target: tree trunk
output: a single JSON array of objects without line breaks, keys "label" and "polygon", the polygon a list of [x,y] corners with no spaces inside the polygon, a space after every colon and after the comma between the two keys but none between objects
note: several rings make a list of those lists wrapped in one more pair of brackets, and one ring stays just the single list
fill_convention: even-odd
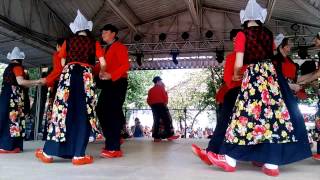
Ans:
[{"label": "tree trunk", "polygon": [[191,128],[192,130],[197,117],[206,109],[207,105],[206,106],[199,110],[198,112],[194,117],[191,124]]}]

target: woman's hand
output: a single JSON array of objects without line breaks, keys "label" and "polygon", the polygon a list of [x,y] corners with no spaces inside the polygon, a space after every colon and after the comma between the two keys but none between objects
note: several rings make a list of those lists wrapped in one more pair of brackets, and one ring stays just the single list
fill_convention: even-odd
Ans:
[{"label": "woman's hand", "polygon": [[46,78],[40,78],[39,81],[39,85],[43,85],[42,86],[46,85],[47,81],[46,82]]},{"label": "woman's hand", "polygon": [[100,71],[99,74],[99,78],[102,80],[110,80],[111,79],[111,75],[108,73],[104,71]]},{"label": "woman's hand", "polygon": [[238,74],[234,74],[232,77],[232,81],[241,81],[243,77],[243,74],[242,74],[236,73]]},{"label": "woman's hand", "polygon": [[289,84],[290,89],[291,89],[295,92],[297,92],[301,90],[301,86],[297,84]]}]

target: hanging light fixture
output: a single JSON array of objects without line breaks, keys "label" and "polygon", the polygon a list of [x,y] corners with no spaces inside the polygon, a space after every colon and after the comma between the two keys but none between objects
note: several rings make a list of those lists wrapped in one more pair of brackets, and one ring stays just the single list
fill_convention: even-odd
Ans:
[{"label": "hanging light fixture", "polygon": [[190,36],[188,32],[183,32],[181,36],[182,39],[186,41],[188,40]]},{"label": "hanging light fixture", "polygon": [[172,49],[170,53],[171,57],[172,55],[172,60],[175,65],[179,64],[178,63],[177,56],[178,58],[179,53],[179,49]]},{"label": "hanging light fixture", "polygon": [[142,61],[144,56],[143,51],[139,50],[137,50],[136,53],[132,54],[135,56],[135,59],[138,65],[141,66],[142,66]]},{"label": "hanging light fixture", "polygon": [[209,30],[205,33],[205,37],[209,39],[213,37],[213,32],[210,30]]},{"label": "hanging light fixture", "polygon": [[159,41],[163,42],[164,41],[166,40],[167,36],[165,33],[161,33],[160,35],[159,33]]},{"label": "hanging light fixture", "polygon": [[222,63],[224,59],[224,56],[225,52],[224,47],[221,49],[216,48],[216,53],[215,51],[216,55],[216,60],[219,62],[217,63]]}]

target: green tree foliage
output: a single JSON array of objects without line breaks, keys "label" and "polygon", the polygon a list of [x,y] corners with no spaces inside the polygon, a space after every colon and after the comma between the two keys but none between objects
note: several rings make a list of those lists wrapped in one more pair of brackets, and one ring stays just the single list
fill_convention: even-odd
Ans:
[{"label": "green tree foliage", "polygon": [[2,84],[3,79],[3,75],[4,71],[7,66],[7,64],[0,63],[0,84]]},{"label": "green tree foliage", "polygon": [[214,67],[209,69],[210,73],[210,76],[206,78],[207,90],[203,95],[203,105],[207,105],[209,108],[214,110],[215,109],[217,104],[216,103],[215,97],[219,89],[223,82],[223,68],[219,67]]},{"label": "green tree foliage", "polygon": [[[39,73],[39,68],[28,68],[27,70],[30,81],[31,80],[39,79],[40,78]],[[31,97],[35,97],[36,95],[36,87],[32,87],[30,88],[29,89],[29,94]]]},{"label": "green tree foliage", "polygon": [[222,68],[216,68],[207,70],[199,71],[185,76],[188,76],[187,80],[168,90],[170,99],[169,100],[169,107],[172,109],[182,109],[180,110],[176,110],[172,112],[173,119],[178,121],[185,120],[183,109],[186,108],[187,110],[187,124],[192,128],[197,121],[198,116],[205,111],[212,112],[216,108],[215,100],[215,96],[216,92],[219,88],[222,82],[222,75],[223,71]]},{"label": "green tree foliage", "polygon": [[146,100],[148,91],[153,85],[153,84],[152,80],[154,76],[161,75],[160,71],[149,71],[145,70],[143,71],[130,71],[129,73],[128,82],[128,86],[126,99],[124,107],[131,108],[143,108],[148,107]]},{"label": "green tree foliage", "polygon": [[308,98],[304,100],[300,100],[300,103],[308,105],[316,106],[319,100],[318,95],[319,86],[319,82],[318,81],[314,81],[311,85],[310,83],[309,85],[305,87],[305,91],[308,97]]}]

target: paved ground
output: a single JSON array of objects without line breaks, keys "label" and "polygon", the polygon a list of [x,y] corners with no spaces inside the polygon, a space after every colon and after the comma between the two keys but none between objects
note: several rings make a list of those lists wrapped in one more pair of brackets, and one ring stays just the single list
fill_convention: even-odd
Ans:
[{"label": "paved ground", "polygon": [[25,152],[20,154],[12,155],[0,155],[0,180],[52,180],[66,179],[71,180],[75,179],[110,180],[268,180],[272,179],[289,180],[320,180],[320,163],[310,159],[286,166],[281,167],[281,172],[280,176],[275,178],[264,175],[259,168],[253,167],[248,163],[239,163],[237,172],[231,173],[227,173],[212,167],[207,166],[201,163],[197,158],[192,155],[190,146],[194,142],[205,147],[208,141],[204,140],[199,141],[193,140],[180,140],[173,142],[152,143],[150,139],[134,139],[127,140],[123,147],[125,153],[125,157],[118,159],[104,159],[99,157],[99,152],[103,143],[94,143],[89,145],[88,152],[95,157],[95,163],[91,165],[76,167],[71,164],[70,160],[56,159],[54,164],[44,164],[35,159],[34,154],[34,149],[43,145],[43,142],[25,142]]}]

